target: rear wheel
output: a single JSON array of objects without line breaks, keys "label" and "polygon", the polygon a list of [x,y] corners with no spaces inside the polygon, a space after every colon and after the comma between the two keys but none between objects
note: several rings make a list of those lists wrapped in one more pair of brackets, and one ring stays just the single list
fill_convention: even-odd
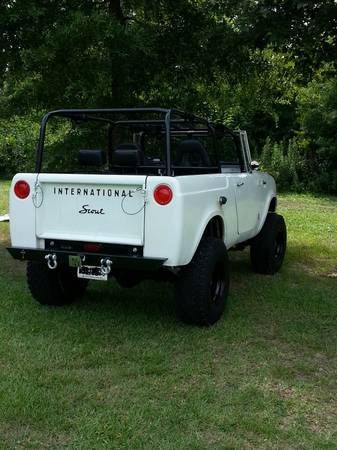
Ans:
[{"label": "rear wheel", "polygon": [[268,213],[268,214],[264,224],[259,234],[254,239],[251,245],[250,252],[251,262],[255,272],[265,274],[274,274],[281,268],[285,255],[287,243],[287,234],[286,225],[283,217],[273,212]]},{"label": "rear wheel", "polygon": [[88,284],[88,280],[77,278],[76,269],[68,267],[59,267],[51,271],[47,266],[48,265],[35,262],[28,262],[27,267],[27,278],[28,286],[32,295],[39,303],[47,305],[63,305],[71,303],[84,295]]},{"label": "rear wheel", "polygon": [[177,313],[183,322],[193,324],[207,326],[214,324],[222,315],[228,295],[229,285],[229,264],[227,252],[224,244],[220,239],[212,238],[207,238],[202,240],[190,264],[182,268],[175,285],[175,301]]}]

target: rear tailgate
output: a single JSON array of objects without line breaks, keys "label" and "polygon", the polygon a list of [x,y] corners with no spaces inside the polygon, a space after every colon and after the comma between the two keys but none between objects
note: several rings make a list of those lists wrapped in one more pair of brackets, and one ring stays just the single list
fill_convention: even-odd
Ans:
[{"label": "rear tailgate", "polygon": [[132,245],[143,245],[144,237],[144,213],[145,207],[144,192],[146,180],[146,176],[139,175],[95,175],[61,174],[40,174],[38,180],[40,193],[36,199],[36,234],[39,239],[55,239],[110,243]]}]

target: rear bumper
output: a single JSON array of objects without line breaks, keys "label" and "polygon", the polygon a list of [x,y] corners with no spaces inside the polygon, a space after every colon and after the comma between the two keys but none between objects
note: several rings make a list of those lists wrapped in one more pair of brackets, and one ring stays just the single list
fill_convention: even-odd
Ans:
[{"label": "rear bumper", "polygon": [[167,259],[165,258],[149,258],[141,256],[129,256],[109,254],[79,252],[59,250],[46,250],[16,247],[15,247],[6,248],[13,258],[22,261],[27,261],[46,262],[46,255],[51,254],[56,255],[58,264],[69,265],[71,257],[78,256],[84,261],[82,264],[92,266],[101,266],[101,259],[108,259],[112,261],[112,269],[122,269],[155,270],[160,268]]}]

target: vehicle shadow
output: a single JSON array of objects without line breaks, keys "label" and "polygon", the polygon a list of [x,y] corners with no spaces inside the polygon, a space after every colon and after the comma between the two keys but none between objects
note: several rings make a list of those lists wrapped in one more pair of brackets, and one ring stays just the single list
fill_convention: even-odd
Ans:
[{"label": "vehicle shadow", "polygon": [[121,288],[113,278],[107,283],[94,282],[89,284],[88,290],[82,300],[76,303],[76,307],[82,310],[88,312],[91,318],[93,314],[106,318],[110,317],[115,319],[119,315],[121,319],[136,318],[145,322],[156,320],[163,322],[169,318],[175,321],[175,314],[173,300],[173,285],[169,283],[159,283],[152,281],[144,281],[132,288]]},{"label": "vehicle shadow", "polygon": [[[169,282],[159,282],[147,280],[140,283],[132,288],[124,288],[119,286],[116,280],[112,279],[107,283],[101,282],[90,282],[86,293],[82,300],[76,302],[74,306],[83,312],[88,313],[89,317],[98,316],[115,320],[118,315],[121,320],[135,319],[143,321],[143,323],[157,321],[163,325],[175,323],[179,322],[176,316],[174,302],[174,284]],[[239,280],[248,273],[255,275],[251,270],[249,256],[248,252],[238,252],[234,259],[230,254],[231,264],[231,269],[233,277]]]},{"label": "vehicle shadow", "polygon": [[[91,282],[84,297],[69,306],[57,307],[46,307],[38,305],[31,296],[26,285],[25,264],[11,259],[5,248],[6,243],[1,240],[0,247],[1,277],[4,281],[0,296],[5,298],[14,290],[21,297],[17,300],[22,303],[22,307],[33,308],[40,316],[49,317],[55,326],[60,317],[65,321],[86,323],[93,329],[102,327],[107,330],[112,326],[129,327],[136,323],[148,329],[158,327],[165,329],[184,327],[176,317],[173,298],[173,285],[169,283],[160,283],[152,281],[145,281],[132,288],[121,288],[116,281],[112,279],[108,283],[100,282]],[[281,295],[282,291],[288,292],[282,304],[286,310],[292,300],[292,295],[305,288],[308,283],[319,282],[327,283],[330,287],[335,280],[329,279],[322,273],[316,273],[309,270],[304,261],[298,260],[297,255],[302,248],[290,247],[282,270],[276,276],[265,276],[254,273],[251,268],[248,249],[242,252],[230,252],[231,282],[227,312],[240,315],[240,308],[252,313],[251,301],[254,305],[254,296],[259,297],[259,301],[263,301],[273,295]],[[16,314],[20,314],[20,308],[16,308]],[[13,296],[13,303],[17,299]]]}]

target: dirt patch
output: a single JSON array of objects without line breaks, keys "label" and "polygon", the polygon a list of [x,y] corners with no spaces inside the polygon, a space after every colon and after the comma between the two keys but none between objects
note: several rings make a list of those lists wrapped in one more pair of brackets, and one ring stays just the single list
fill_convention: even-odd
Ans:
[{"label": "dirt patch", "polygon": [[0,245],[7,245],[9,237],[9,224],[6,222],[0,222]]},{"label": "dirt patch", "polygon": [[5,233],[0,230],[0,243],[5,246],[7,245],[8,236],[7,233]]},{"label": "dirt patch", "polygon": [[294,270],[294,272],[302,272],[307,274],[311,276],[313,275],[317,275],[317,273],[309,264],[311,263],[309,262],[306,264],[302,262],[294,262],[292,266],[292,270]]},{"label": "dirt patch", "polygon": [[331,272],[325,273],[321,276],[323,276],[329,278],[333,278],[337,279],[337,268]]}]

